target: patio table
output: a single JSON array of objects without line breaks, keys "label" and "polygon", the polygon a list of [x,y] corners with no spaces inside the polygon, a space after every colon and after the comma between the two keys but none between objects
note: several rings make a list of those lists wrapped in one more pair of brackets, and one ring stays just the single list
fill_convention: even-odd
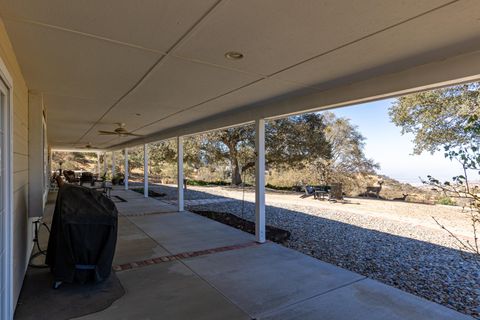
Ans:
[{"label": "patio table", "polygon": [[324,190],[315,190],[314,193],[314,199],[319,199],[323,200],[327,196],[328,192]]}]

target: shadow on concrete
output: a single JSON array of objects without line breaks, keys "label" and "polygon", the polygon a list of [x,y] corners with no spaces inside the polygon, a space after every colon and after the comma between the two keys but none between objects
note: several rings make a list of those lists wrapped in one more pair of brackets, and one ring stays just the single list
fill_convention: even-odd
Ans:
[{"label": "shadow on concrete", "polygon": [[74,318],[100,311],[108,307],[116,300],[126,293],[114,272],[106,281],[98,284],[72,284],[64,283],[60,288],[56,290],[52,288],[53,278],[49,269],[35,269],[30,267],[27,271],[15,313],[14,319],[19,320],[61,320]]},{"label": "shadow on concrete", "polygon": [[[102,310],[108,307],[116,300],[123,296],[126,292],[114,272],[112,272],[109,278],[105,281],[98,284],[89,283],[84,285],[76,284],[63,283],[59,289],[55,290],[52,288],[53,278],[49,268],[34,268],[29,266],[27,270],[15,312],[14,319],[23,320],[48,320],[61,320],[75,318],[84,315]],[[51,225],[57,192],[49,192],[48,199],[43,219],[46,224]],[[45,228],[39,228],[39,244],[42,249],[47,248],[49,234],[47,232]],[[45,258],[43,254],[31,260],[34,265],[43,265]],[[39,251],[35,247],[34,252]]]}]

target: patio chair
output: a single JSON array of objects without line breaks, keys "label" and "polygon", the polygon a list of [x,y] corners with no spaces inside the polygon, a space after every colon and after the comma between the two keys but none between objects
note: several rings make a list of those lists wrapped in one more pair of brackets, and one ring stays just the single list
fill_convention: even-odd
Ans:
[{"label": "patio chair", "polygon": [[74,171],[70,170],[65,170],[64,169],[63,174],[68,183],[77,183],[79,180],[76,178],[75,173]]},{"label": "patio chair", "polygon": [[305,194],[301,196],[301,198],[305,198],[311,196],[315,194],[315,188],[313,186],[305,185],[303,188],[305,192]]},{"label": "patio chair", "polygon": [[93,174],[90,172],[82,172],[79,181],[80,185],[83,185],[83,183],[89,183],[93,186],[95,184],[95,180]]}]

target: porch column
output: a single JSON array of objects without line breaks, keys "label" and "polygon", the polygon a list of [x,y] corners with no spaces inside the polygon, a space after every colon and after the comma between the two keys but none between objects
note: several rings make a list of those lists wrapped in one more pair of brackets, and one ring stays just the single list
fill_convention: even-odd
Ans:
[{"label": "porch column", "polygon": [[129,190],[128,189],[129,169],[128,164],[129,166],[128,159],[128,148],[125,148],[124,150],[125,166],[124,183],[125,190]]},{"label": "porch column", "polygon": [[148,196],[148,185],[149,181],[148,170],[148,144],[144,144],[144,197],[147,198]]},{"label": "porch column", "polygon": [[115,153],[116,152],[112,151],[112,169],[111,167],[112,179],[113,179],[115,175]]},{"label": "porch column", "polygon": [[103,154],[103,174],[106,174],[108,169],[107,164],[107,154],[105,151]]},{"label": "porch column", "polygon": [[257,242],[261,243],[265,243],[265,119],[257,119],[255,122],[255,147],[256,151],[255,182],[255,237]]},{"label": "porch column", "polygon": [[97,171],[99,178],[101,174],[101,169],[100,156],[100,152],[98,152],[96,153],[97,157]]},{"label": "porch column", "polygon": [[184,190],[183,185],[184,181],[183,166],[183,137],[177,137],[177,180],[178,202],[178,210],[179,212],[184,211]]}]

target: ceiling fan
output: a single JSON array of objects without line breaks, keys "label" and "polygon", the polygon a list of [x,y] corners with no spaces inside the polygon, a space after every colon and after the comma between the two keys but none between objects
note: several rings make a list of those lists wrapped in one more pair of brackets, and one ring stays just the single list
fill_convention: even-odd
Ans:
[{"label": "ceiling fan", "polygon": [[89,141],[87,144],[78,146],[78,147],[86,149],[102,149],[96,146],[93,146]]},{"label": "ceiling fan", "polygon": [[140,137],[144,135],[135,134],[129,131],[125,128],[125,123],[116,123],[118,127],[113,131],[108,131],[100,130],[97,132],[101,135],[116,135],[120,137],[131,136],[135,136]]}]

